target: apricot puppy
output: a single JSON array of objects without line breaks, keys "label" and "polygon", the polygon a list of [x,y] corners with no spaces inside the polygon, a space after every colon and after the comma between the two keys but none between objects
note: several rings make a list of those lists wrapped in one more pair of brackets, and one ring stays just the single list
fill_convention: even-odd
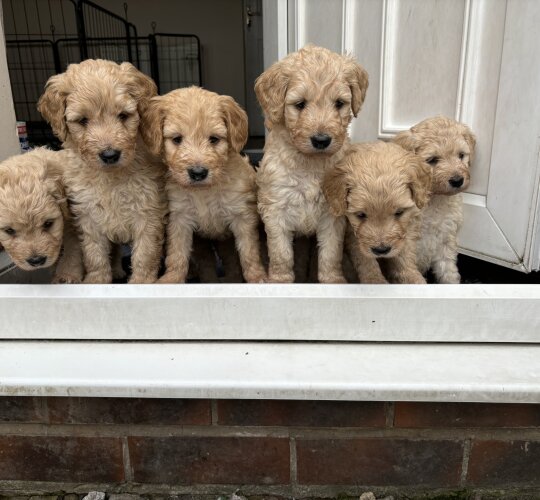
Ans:
[{"label": "apricot puppy", "polygon": [[246,112],[230,97],[224,96],[196,87],[174,90],[162,97],[153,97],[145,113],[143,121],[143,135],[146,142],[155,154],[161,155],[169,170],[166,187],[170,208],[167,236],[166,274],[159,281],[166,283],[184,283],[187,274],[194,232],[210,238],[220,238],[234,234],[244,277],[249,282],[265,282],[266,274],[261,262],[258,232],[258,218],[256,199],[255,173],[248,160],[239,154],[247,140],[248,128]]},{"label": "apricot puppy", "polygon": [[461,282],[457,265],[458,243],[457,234],[463,222],[463,200],[461,194],[470,184],[470,168],[476,142],[474,134],[466,125],[442,116],[425,119],[410,129],[397,135],[394,140],[398,144],[422,157],[432,168],[433,174],[431,190],[432,197],[423,211],[421,235],[417,248],[418,269],[424,274],[431,269],[438,283],[456,284]]},{"label": "apricot puppy", "polygon": [[341,159],[349,145],[347,128],[353,116],[358,114],[365,97],[368,85],[368,74],[353,58],[337,54],[323,48],[310,45],[274,64],[257,79],[255,87],[258,100],[264,112],[266,125],[269,130],[263,159],[257,175],[258,192],[258,206],[267,234],[269,258],[269,280],[273,282],[294,282],[294,263],[293,240],[295,235],[316,235],[318,242],[318,280],[323,283],[345,283],[341,267],[345,219],[334,215],[329,211],[321,187],[325,172]]},{"label": "apricot puppy", "polygon": [[149,101],[156,93],[155,83],[129,63],[118,64],[103,60],[86,60],[78,64],[71,64],[66,72],[50,78],[37,108],[51,125],[55,134],[63,141],[64,148],[74,152],[79,161],[65,171],[66,190],[81,233],[81,241],[86,271],[85,283],[111,283],[113,274],[110,261],[111,243],[132,243],[132,275],[129,283],[151,283],[156,280],[162,251],[166,202],[163,190],[165,167],[148,152],[138,133],[140,118]]},{"label": "apricot puppy", "polygon": [[53,279],[53,283],[80,283],[83,277],[82,259],[78,238],[72,225],[62,182],[62,172],[69,158],[65,151],[56,152],[40,148],[23,155],[16,155],[0,163],[0,242],[18,268],[29,271],[49,267],[57,264]]},{"label": "apricot puppy", "polygon": [[377,142],[353,145],[343,159],[332,169],[327,172],[324,182],[324,192],[332,213],[337,217],[345,215],[350,223],[346,245],[361,283],[384,283],[388,281],[396,283],[426,283],[416,264],[416,242],[419,236],[421,210],[428,201],[431,173],[429,169],[419,157],[392,143]]}]

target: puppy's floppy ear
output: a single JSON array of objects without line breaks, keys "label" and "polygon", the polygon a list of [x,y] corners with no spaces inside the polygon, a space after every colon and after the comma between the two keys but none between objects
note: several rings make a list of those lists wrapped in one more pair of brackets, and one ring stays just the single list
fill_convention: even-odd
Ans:
[{"label": "puppy's floppy ear", "polygon": [[394,137],[392,141],[408,151],[415,153],[420,145],[420,141],[413,131],[414,127],[412,129],[401,132]]},{"label": "puppy's floppy ear", "polygon": [[474,134],[470,128],[468,126],[464,124],[460,124],[460,130],[463,137],[468,144],[470,149],[470,155],[471,159],[473,157],[476,145],[476,138]]},{"label": "puppy's floppy ear", "polygon": [[406,158],[407,164],[407,169],[409,180],[408,184],[411,191],[413,199],[418,208],[423,208],[428,203],[430,196],[430,191],[432,179],[432,169],[425,163],[421,157],[413,153],[409,153]]},{"label": "puppy's floppy ear", "polygon": [[347,181],[347,171],[342,161],[327,171],[324,178],[322,188],[324,195],[329,206],[330,212],[337,217],[345,215],[347,208],[347,198],[350,187]]},{"label": "puppy's floppy ear", "polygon": [[287,69],[288,65],[287,59],[275,63],[257,78],[255,84],[255,90],[257,98],[262,109],[269,124],[275,123],[279,123],[283,120],[284,110],[284,104],[289,78]]},{"label": "puppy's floppy ear", "polygon": [[248,118],[246,113],[232,97],[228,96],[220,96],[221,107],[225,120],[228,132],[230,145],[231,145],[232,149],[238,153],[242,150],[246,143],[248,138]]},{"label": "puppy's floppy ear", "polygon": [[367,71],[353,58],[350,56],[346,56],[345,74],[352,93],[352,99],[351,106],[354,116],[357,116],[365,99],[369,83],[369,79]]},{"label": "puppy's floppy ear", "polygon": [[137,108],[140,115],[144,112],[149,103],[151,98],[157,95],[157,87],[154,81],[149,77],[137,69],[130,62],[125,62],[119,65],[125,76],[125,83],[127,86],[128,92],[137,102]]},{"label": "puppy's floppy ear", "polygon": [[55,135],[62,141],[66,140],[68,134],[68,130],[65,119],[65,114],[66,100],[69,93],[68,80],[66,73],[61,74],[50,77],[46,84],[44,92],[38,102],[38,110],[51,126]]},{"label": "puppy's floppy ear", "polygon": [[163,131],[164,109],[163,102],[164,98],[161,96],[156,96],[151,99],[145,109],[141,116],[140,130],[143,140],[147,146],[154,155],[160,155],[163,145]]}]

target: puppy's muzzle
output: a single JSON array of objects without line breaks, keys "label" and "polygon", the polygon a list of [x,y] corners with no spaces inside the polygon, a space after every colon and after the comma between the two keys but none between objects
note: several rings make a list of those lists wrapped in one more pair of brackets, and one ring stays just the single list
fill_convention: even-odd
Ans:
[{"label": "puppy's muzzle", "polygon": [[310,139],[312,144],[315,149],[322,150],[328,148],[332,141],[332,139],[329,135],[325,134],[319,134],[312,136]]},{"label": "puppy's muzzle", "polygon": [[461,176],[455,176],[450,179],[449,180],[449,184],[454,188],[459,188],[463,185],[464,181],[464,178]]},{"label": "puppy's muzzle", "polygon": [[116,164],[119,160],[121,156],[122,152],[118,150],[112,149],[106,149],[99,153],[99,156],[102,162],[107,165],[112,165]]},{"label": "puppy's muzzle", "polygon": [[188,174],[191,180],[195,182],[199,182],[204,180],[207,178],[208,174],[208,169],[204,167],[200,166],[195,166],[188,169]]},{"label": "puppy's muzzle", "polygon": [[44,265],[47,260],[47,256],[36,255],[34,255],[26,259],[26,262],[33,267],[39,267]]},{"label": "puppy's muzzle", "polygon": [[381,245],[382,246],[372,247],[371,246],[371,250],[374,255],[378,256],[382,256],[386,255],[390,252],[392,248],[391,246]]}]

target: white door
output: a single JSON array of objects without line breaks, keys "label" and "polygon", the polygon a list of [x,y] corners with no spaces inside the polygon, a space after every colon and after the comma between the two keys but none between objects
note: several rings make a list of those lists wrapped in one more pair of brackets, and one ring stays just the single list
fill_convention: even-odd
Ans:
[{"label": "white door", "polygon": [[370,74],[370,84],[363,110],[350,128],[354,142],[389,138],[426,117],[443,114],[469,124],[478,136],[478,146],[472,173],[472,182],[465,196],[465,223],[460,235],[461,252],[524,271],[540,268],[539,150],[540,141],[540,39],[536,34],[540,21],[540,1],[532,0],[272,0],[264,13],[275,17],[264,21],[274,29],[265,30],[265,66],[285,51],[292,52],[311,42],[339,52],[352,52]]}]

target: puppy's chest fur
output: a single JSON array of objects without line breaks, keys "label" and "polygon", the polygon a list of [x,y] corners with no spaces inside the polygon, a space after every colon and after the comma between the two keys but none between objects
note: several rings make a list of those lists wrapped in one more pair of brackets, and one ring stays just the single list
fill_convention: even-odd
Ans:
[{"label": "puppy's chest fur", "polygon": [[195,231],[208,238],[222,238],[230,235],[230,228],[237,218],[257,218],[255,185],[254,174],[251,167],[235,168],[229,181],[221,185],[209,188],[195,189],[185,189],[172,180],[167,181],[167,189],[171,216],[185,223]]},{"label": "puppy's chest fur", "polygon": [[105,234],[110,241],[117,243],[128,243],[133,240],[140,227],[152,215],[152,220],[164,216],[166,209],[162,172],[156,165],[148,164],[139,164],[124,171],[110,172],[95,170],[90,171],[86,166],[70,172],[67,191],[71,209],[82,225],[89,222]]},{"label": "puppy's chest fur", "polygon": [[259,209],[263,217],[279,218],[281,224],[285,225],[288,229],[297,233],[309,235],[314,233],[322,216],[328,212],[328,207],[322,191],[322,184],[326,170],[336,163],[341,155],[338,153],[328,158],[308,158],[300,154],[290,155],[280,152],[268,151],[265,155],[261,168],[257,175],[257,182],[259,186]]},{"label": "puppy's chest fur", "polygon": [[418,266],[422,272],[426,272],[432,265],[434,261],[441,258],[449,241],[455,240],[463,220],[463,202],[461,193],[453,196],[437,195],[433,195],[428,205],[422,210],[421,219],[422,224],[421,235],[417,245],[417,254]]}]

